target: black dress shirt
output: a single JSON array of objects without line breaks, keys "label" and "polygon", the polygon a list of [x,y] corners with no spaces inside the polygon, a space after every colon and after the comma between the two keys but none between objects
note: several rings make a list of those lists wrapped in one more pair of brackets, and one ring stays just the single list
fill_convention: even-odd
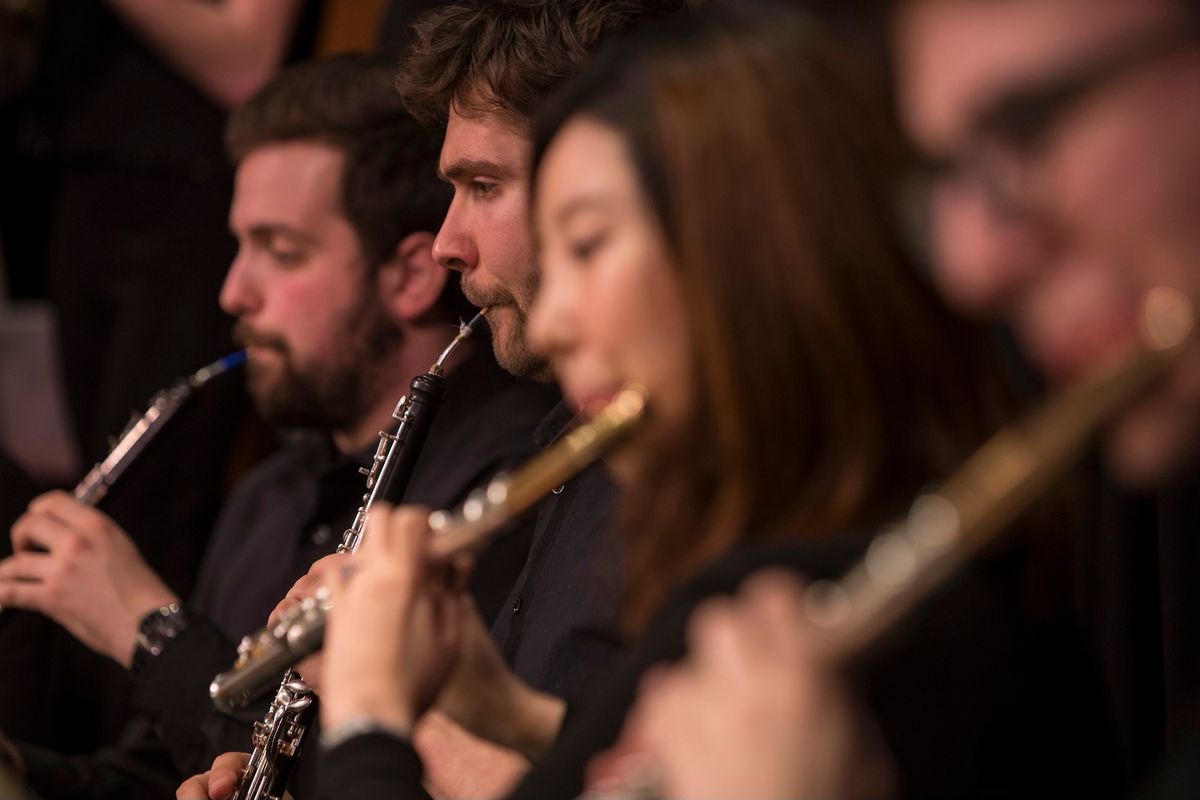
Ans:
[{"label": "black dress shirt", "polygon": [[[301,436],[244,478],[223,510],[192,604],[190,626],[158,656],[148,659],[134,679],[134,700],[140,715],[129,724],[118,746],[85,758],[68,758],[36,748],[22,747],[29,783],[49,797],[111,798],[171,797],[182,777],[206,770],[219,752],[248,749],[250,724],[263,716],[265,702],[234,718],[216,712],[207,696],[211,677],[232,665],[236,640],[260,627],[276,604],[315,559],[334,552],[361,501],[366,481],[356,470],[369,459],[370,452],[349,456],[336,453],[325,436]],[[435,420],[405,496],[406,501],[438,507],[453,506],[491,474],[525,462],[535,449],[531,432],[558,398],[553,388],[515,379],[498,369],[487,346],[477,346],[447,377],[448,395]],[[481,559],[474,581],[479,597],[492,608],[521,567],[530,535],[518,533],[501,541]]]},{"label": "black dress shirt", "polygon": [[[620,542],[611,522],[618,490],[601,463],[589,467],[541,502],[536,509],[536,523],[527,561],[506,601],[501,605],[491,633],[517,675],[538,690],[569,699],[579,696],[598,674],[602,674],[624,650],[617,619],[621,586]],[[534,432],[537,444],[544,448],[561,435],[573,418],[566,404],[559,405]]]}]

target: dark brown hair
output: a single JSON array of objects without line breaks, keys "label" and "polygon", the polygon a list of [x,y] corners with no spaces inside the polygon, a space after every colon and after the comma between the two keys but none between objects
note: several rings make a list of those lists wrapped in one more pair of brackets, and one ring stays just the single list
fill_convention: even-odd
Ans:
[{"label": "dark brown hair", "polygon": [[979,331],[952,318],[908,262],[900,237],[894,232],[891,184],[903,155],[872,73],[853,51],[794,9],[727,10],[676,23],[602,56],[588,72],[548,104],[535,129],[536,160],[566,120],[580,113],[602,121],[621,133],[666,234],[689,315],[699,395],[690,440],[665,453],[630,487],[625,505],[629,620],[639,628],[668,591],[741,540],[824,535],[878,523],[926,480],[946,475],[999,422],[1004,404],[989,371],[992,350]]},{"label": "dark brown hair", "polygon": [[596,48],[605,38],[696,4],[700,0],[473,0],[431,10],[413,25],[413,41],[398,71],[397,86],[412,115],[433,126],[444,125],[451,105],[462,113],[504,111],[522,124],[529,120],[543,98],[565,79],[578,71],[590,58]]},{"label": "dark brown hair", "polygon": [[354,54],[300,64],[287,69],[232,115],[227,130],[227,147],[236,162],[255,149],[276,143],[305,140],[318,141],[342,150],[346,157],[342,181],[342,199],[344,214],[354,228],[371,270],[387,259],[405,236],[418,231],[437,232],[448,208],[451,190],[436,176],[440,139],[410,117],[394,88],[394,62],[382,56]]}]

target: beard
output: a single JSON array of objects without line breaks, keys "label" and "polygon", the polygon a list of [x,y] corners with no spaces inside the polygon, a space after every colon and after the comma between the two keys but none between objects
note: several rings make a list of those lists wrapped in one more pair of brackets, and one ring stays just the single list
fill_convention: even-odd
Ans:
[{"label": "beard", "polygon": [[[515,376],[551,383],[554,378],[547,361],[532,351],[529,346],[526,334],[527,313],[511,292],[497,285],[482,290],[463,278],[461,285],[463,295],[471,304],[480,308],[488,307],[501,313],[488,315],[487,320],[492,332],[493,351],[497,361],[504,370]],[[522,292],[531,304],[538,288],[537,271],[521,285]]]},{"label": "beard", "polygon": [[378,393],[389,358],[403,342],[403,334],[393,323],[377,299],[365,290],[356,303],[338,320],[333,337],[333,355],[321,360],[300,362],[281,338],[256,332],[239,320],[233,338],[241,345],[254,345],[275,349],[281,356],[278,366],[251,362],[247,363],[247,385],[256,409],[269,424],[282,429],[317,429],[334,432],[351,430],[359,424],[379,400]]}]

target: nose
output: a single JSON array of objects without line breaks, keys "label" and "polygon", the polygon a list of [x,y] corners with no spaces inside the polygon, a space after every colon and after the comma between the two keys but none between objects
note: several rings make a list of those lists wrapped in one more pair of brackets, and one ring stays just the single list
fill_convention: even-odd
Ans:
[{"label": "nose", "polygon": [[529,313],[526,332],[529,345],[535,354],[549,360],[570,350],[576,344],[578,328],[576,308],[578,285],[568,275],[551,269],[543,269],[539,288]]},{"label": "nose", "polygon": [[243,248],[239,248],[239,252],[230,266],[219,295],[219,306],[229,315],[239,317],[253,313],[261,308],[262,296],[256,281],[250,259]]},{"label": "nose", "polygon": [[478,265],[479,258],[466,211],[463,207],[457,192],[433,244],[433,255],[436,262],[442,267],[468,274]]},{"label": "nose", "polygon": [[948,186],[934,192],[931,210],[931,257],[939,289],[951,304],[968,313],[989,315],[1004,314],[1016,303],[1045,269],[1050,245],[1050,234],[1031,217],[999,211],[980,193],[964,188]]}]

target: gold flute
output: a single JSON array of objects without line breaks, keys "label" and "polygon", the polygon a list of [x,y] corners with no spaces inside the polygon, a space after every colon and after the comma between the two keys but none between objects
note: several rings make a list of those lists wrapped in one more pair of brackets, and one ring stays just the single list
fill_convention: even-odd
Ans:
[{"label": "gold flute", "polygon": [[[498,475],[487,486],[473,492],[457,512],[434,511],[428,522],[434,533],[430,545],[430,557],[442,561],[477,549],[549,493],[625,440],[644,419],[646,402],[643,390],[632,387],[622,390],[601,412],[563,436],[556,444],[511,476]],[[232,668],[214,678],[209,693],[218,708],[229,709],[243,698],[256,696],[279,679],[280,673],[322,647],[327,615],[331,607],[328,591],[322,591],[281,616],[277,622],[246,639],[253,644],[242,652]]]}]

